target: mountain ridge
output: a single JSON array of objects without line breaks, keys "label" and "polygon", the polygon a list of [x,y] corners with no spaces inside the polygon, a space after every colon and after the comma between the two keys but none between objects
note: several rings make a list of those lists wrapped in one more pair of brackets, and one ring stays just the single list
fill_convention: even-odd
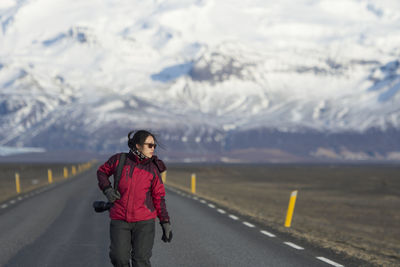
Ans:
[{"label": "mountain ridge", "polygon": [[[139,1],[104,1],[90,0],[78,5],[65,1],[36,0],[24,1],[9,0],[0,5],[1,38],[0,53],[0,146],[41,147],[47,150],[81,148],[93,151],[110,151],[123,144],[126,133],[131,129],[147,128],[161,133],[167,143],[186,153],[206,147],[203,153],[223,153],[244,147],[233,145],[226,147],[233,135],[238,140],[258,131],[268,137],[279,135],[290,143],[294,135],[301,144],[304,133],[315,137],[315,144],[308,143],[294,155],[305,158],[333,157],[346,159],[347,150],[365,155],[360,158],[388,159],[400,150],[399,141],[385,147],[385,151],[368,143],[374,143],[374,134],[392,139],[400,129],[400,50],[397,45],[400,20],[400,4],[393,0],[379,1],[338,1],[334,3],[324,0],[274,3],[254,0],[246,3],[207,1],[160,1],[144,3]],[[364,141],[352,146],[341,136],[357,136]],[[327,135],[336,136],[341,142],[324,140]],[[265,149],[283,149],[270,143]],[[290,148],[286,147],[285,152],[292,153]],[[39,9],[41,18],[36,17]]]}]

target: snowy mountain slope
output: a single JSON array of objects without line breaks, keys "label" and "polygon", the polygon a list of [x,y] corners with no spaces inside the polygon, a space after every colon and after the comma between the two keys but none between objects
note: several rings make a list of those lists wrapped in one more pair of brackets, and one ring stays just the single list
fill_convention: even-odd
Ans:
[{"label": "snowy mountain slope", "polygon": [[[351,132],[362,135],[373,128],[383,132],[392,129],[400,131],[400,3],[395,0],[374,1],[350,0],[332,1],[328,0],[274,1],[214,1],[210,0],[168,1],[89,0],[85,1],[49,0],[5,0],[0,3],[0,145],[41,146],[48,148],[81,148],[105,151],[124,144],[126,132],[132,128],[151,128],[163,134],[166,144],[177,145],[183,150],[218,150],[235,149],[235,144],[227,146],[232,135],[248,135],[251,131],[259,129],[267,134],[270,130],[286,133],[320,132],[340,135]],[[309,155],[319,147],[304,148],[304,153]],[[116,138],[110,138],[110,132],[114,132]],[[339,147],[340,143],[331,146]]]}]

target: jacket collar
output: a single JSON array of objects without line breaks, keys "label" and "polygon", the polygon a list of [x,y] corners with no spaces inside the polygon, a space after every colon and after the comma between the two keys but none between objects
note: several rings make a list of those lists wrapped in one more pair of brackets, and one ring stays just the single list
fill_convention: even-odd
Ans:
[{"label": "jacket collar", "polygon": [[129,151],[128,156],[128,158],[135,162],[137,164],[148,164],[151,160],[151,158],[147,158],[142,160],[140,160],[138,156],[133,153],[131,152],[133,151]]},{"label": "jacket collar", "polygon": [[166,170],[167,169],[163,161],[159,159],[158,158],[155,154],[151,158],[147,158],[143,160],[140,160],[139,157],[130,151],[129,150],[128,157],[128,158],[135,162],[137,164],[145,165],[151,163],[149,162],[153,162],[156,166],[158,169],[160,173]]}]

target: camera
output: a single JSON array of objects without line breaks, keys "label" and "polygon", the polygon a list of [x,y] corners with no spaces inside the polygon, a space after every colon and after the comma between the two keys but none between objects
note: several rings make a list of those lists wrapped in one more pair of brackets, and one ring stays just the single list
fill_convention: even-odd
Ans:
[{"label": "camera", "polygon": [[94,201],[92,205],[96,213],[97,211],[98,213],[106,211],[110,209],[113,205],[114,204],[110,202],[100,201]]}]

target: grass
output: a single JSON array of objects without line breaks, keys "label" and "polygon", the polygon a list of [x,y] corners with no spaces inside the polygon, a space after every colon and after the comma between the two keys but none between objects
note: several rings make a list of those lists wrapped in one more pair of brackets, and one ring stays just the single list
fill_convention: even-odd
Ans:
[{"label": "grass", "polygon": [[16,163],[5,163],[0,165],[0,203],[5,201],[18,195],[16,189],[16,181],[15,174],[19,172],[20,180],[20,185],[21,193],[25,193],[49,184],[48,177],[48,169],[52,169],[52,174],[53,182],[58,182],[64,180],[64,167],[68,168],[68,174],[71,178],[72,166],[75,166],[78,172],[78,164],[54,164],[56,163],[48,164],[42,164],[34,163],[30,164],[22,163],[24,164]]},{"label": "grass", "polygon": [[[382,266],[400,266],[400,211],[400,167],[392,165],[361,165],[355,166],[343,165],[225,165],[173,164],[169,166],[167,177],[167,184],[190,192],[190,175],[196,172],[197,180],[197,194],[245,215],[251,216],[256,220],[279,231],[288,233],[298,238],[304,239],[321,247],[329,248],[339,253],[367,261],[373,265]],[[290,195],[292,190],[298,190],[298,194],[291,228],[285,228],[284,223]]]}]

